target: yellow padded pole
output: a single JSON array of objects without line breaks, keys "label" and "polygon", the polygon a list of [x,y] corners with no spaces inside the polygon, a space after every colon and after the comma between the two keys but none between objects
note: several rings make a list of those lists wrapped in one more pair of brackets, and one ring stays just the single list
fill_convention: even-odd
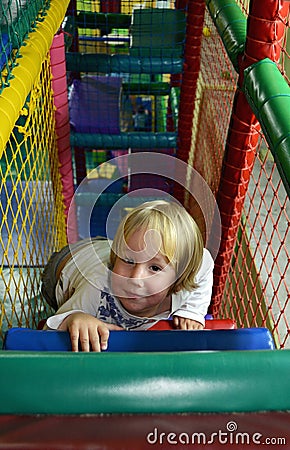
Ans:
[{"label": "yellow padded pole", "polygon": [[51,0],[51,4],[43,21],[38,23],[36,29],[30,32],[25,44],[21,49],[20,56],[17,60],[18,65],[12,69],[14,77],[10,82],[10,86],[5,88],[0,97],[0,114],[1,118],[0,137],[0,159],[2,156],[3,152],[16,121],[27,97],[32,88],[33,84],[41,69],[41,65],[52,43],[53,38],[60,26],[64,18],[69,2],[69,0]]}]

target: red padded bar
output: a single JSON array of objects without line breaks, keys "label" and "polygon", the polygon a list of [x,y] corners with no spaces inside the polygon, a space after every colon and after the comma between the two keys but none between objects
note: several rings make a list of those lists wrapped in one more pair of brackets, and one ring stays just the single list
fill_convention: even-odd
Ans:
[{"label": "red padded bar", "polygon": [[[290,412],[268,412],[263,413],[239,414],[235,413],[229,414],[146,415],[70,416],[22,416],[8,415],[0,416],[0,449],[4,450],[49,450],[65,450],[69,449],[80,450],[146,450],[154,448],[162,449],[177,448],[181,449],[200,448],[211,448],[211,445],[195,445],[172,444],[172,440],[185,439],[186,434],[190,436],[194,433],[200,433],[194,437],[202,444],[204,438],[208,443],[216,433],[212,447],[216,450],[223,450],[227,448],[244,448],[239,439],[238,443],[241,445],[232,444],[228,447],[225,443],[225,439],[234,442],[238,438],[237,433],[244,433],[243,438],[249,449],[258,448],[264,444],[269,448],[289,448],[290,436]],[[253,439],[258,440],[261,444],[253,444]],[[270,442],[277,443],[269,446]]]},{"label": "red padded bar", "polygon": [[[205,323],[205,329],[210,329],[214,330],[223,329],[236,329],[237,327],[236,323],[234,320],[230,319],[217,319],[213,320],[206,320]],[[163,320],[161,321],[160,321],[152,327],[151,326],[150,330],[168,330],[173,329],[173,324],[172,320]]]}]

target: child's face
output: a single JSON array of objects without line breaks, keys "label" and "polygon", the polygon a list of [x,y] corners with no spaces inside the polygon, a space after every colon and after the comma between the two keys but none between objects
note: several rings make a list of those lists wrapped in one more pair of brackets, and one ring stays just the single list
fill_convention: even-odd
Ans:
[{"label": "child's face", "polygon": [[113,293],[117,296],[124,308],[131,314],[142,317],[150,317],[162,312],[170,309],[170,298],[167,294],[170,287],[174,282],[176,278],[175,269],[159,251],[158,238],[154,232],[150,236],[150,230],[147,234],[140,230],[133,233],[128,240],[127,245],[123,250],[121,255],[117,256],[114,266],[111,280]]}]

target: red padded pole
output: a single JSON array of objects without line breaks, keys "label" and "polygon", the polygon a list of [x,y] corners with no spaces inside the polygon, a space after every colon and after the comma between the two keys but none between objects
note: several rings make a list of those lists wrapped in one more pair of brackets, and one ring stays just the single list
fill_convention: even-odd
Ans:
[{"label": "red padded pole", "polygon": [[[187,163],[190,151],[192,134],[192,125],[197,84],[198,77],[200,69],[202,32],[203,28],[205,9],[205,4],[204,0],[188,0],[187,5],[187,15],[186,38],[184,54],[184,63],[180,95],[180,101],[178,125],[178,136],[177,157]],[[183,205],[184,201],[184,188],[176,183],[174,191],[174,195]],[[181,7],[185,3],[180,0],[178,6]]]}]

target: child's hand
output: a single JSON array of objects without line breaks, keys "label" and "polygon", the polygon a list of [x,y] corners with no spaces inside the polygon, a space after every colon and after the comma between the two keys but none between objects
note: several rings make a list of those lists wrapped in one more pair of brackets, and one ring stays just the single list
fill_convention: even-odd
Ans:
[{"label": "child's hand", "polygon": [[97,352],[107,349],[109,334],[109,330],[122,330],[121,327],[111,324],[107,324],[96,318],[88,314],[80,312],[76,312],[66,317],[58,329],[69,331],[73,352],[78,352],[80,342],[82,351],[87,352],[91,350]]},{"label": "child's hand", "polygon": [[196,330],[203,329],[204,327],[202,324],[196,321],[190,319],[184,318],[178,316],[174,316],[173,318],[173,322],[174,328],[184,330]]}]

